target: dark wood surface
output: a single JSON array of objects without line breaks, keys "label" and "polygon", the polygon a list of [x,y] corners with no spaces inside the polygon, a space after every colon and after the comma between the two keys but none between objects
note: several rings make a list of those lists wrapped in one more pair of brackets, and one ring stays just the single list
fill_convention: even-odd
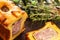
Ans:
[{"label": "dark wood surface", "polygon": [[[39,22],[39,21],[33,23],[29,20],[27,20],[25,24],[25,26],[26,30],[18,36],[15,40],[26,40],[25,36],[27,32],[35,30],[42,28],[45,24],[45,21],[40,22],[42,21]],[[60,21],[51,21],[54,23],[58,26],[59,29],[60,27]]]}]

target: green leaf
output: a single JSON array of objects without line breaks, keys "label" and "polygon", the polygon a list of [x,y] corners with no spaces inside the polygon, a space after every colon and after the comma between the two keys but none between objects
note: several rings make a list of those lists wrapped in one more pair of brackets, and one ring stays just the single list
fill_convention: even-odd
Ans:
[{"label": "green leaf", "polygon": [[12,0],[14,1],[12,2],[19,3],[20,0]]},{"label": "green leaf", "polygon": [[58,7],[60,4],[59,0],[54,0],[57,4]]}]

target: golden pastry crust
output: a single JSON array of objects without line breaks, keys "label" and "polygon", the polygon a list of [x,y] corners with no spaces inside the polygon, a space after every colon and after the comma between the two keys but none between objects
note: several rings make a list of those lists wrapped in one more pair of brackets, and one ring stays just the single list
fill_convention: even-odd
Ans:
[{"label": "golden pastry crust", "polygon": [[[15,7],[15,3],[14,5],[11,1],[0,1],[0,14],[1,16],[0,17],[1,23],[6,26],[7,26],[12,22],[20,17],[21,17],[22,14],[23,16],[23,11],[21,11],[21,9],[16,6]],[[6,12],[2,11],[1,7],[2,8],[3,7],[7,7],[9,10]],[[2,22],[3,22],[4,23],[2,23]]]},{"label": "golden pastry crust", "polygon": [[[47,28],[52,28],[54,30],[54,32],[57,32],[52,34],[57,34],[57,35],[55,35],[54,37],[50,38],[50,40],[60,40],[60,29],[54,23],[48,22],[46,24],[43,28],[33,31],[29,32],[26,34],[26,40],[37,40],[37,38],[35,39],[36,36],[34,36],[35,35],[35,33],[39,33],[40,32],[40,33],[43,32],[43,30],[47,29]],[[40,34],[37,36],[38,37],[38,36],[41,37],[42,34],[41,35]],[[48,38],[43,40],[47,40],[48,39],[49,40]],[[43,34],[43,36],[45,35]],[[48,33],[48,32],[47,32]],[[40,36],[39,35],[40,35]],[[49,35],[48,35],[49,36]],[[45,36],[46,37],[46,36]],[[43,38],[42,39],[43,39]]]},{"label": "golden pastry crust", "polygon": [[10,38],[10,34],[11,36],[10,32],[11,31],[7,29],[2,25],[0,23],[0,37],[4,40],[9,40]]},{"label": "golden pastry crust", "polygon": [[[25,12],[15,5],[12,1],[4,0],[0,0],[0,37],[4,40],[12,40],[18,36],[22,31],[23,33],[24,27],[24,23],[26,20],[28,16],[26,12]],[[20,19],[22,19],[21,22],[22,20],[21,25],[21,27],[19,32],[17,34],[13,35],[12,34],[12,24]]]}]

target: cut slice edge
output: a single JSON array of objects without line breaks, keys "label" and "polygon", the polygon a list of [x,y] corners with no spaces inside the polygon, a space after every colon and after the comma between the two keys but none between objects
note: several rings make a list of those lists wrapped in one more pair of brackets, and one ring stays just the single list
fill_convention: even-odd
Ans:
[{"label": "cut slice edge", "polygon": [[44,24],[46,25],[42,28],[34,31],[32,31],[27,33],[26,36],[27,40],[36,40],[34,36],[32,35],[35,33],[41,32],[42,31],[48,28],[51,28],[58,33],[56,38],[52,37],[54,38],[51,38],[51,40],[60,40],[60,30],[55,24],[51,22],[48,22]]},{"label": "cut slice edge", "polygon": [[14,37],[11,39],[14,39],[19,35],[25,30],[25,25],[24,27],[25,22],[28,17],[28,16],[25,12],[21,19],[20,31],[11,37]]}]

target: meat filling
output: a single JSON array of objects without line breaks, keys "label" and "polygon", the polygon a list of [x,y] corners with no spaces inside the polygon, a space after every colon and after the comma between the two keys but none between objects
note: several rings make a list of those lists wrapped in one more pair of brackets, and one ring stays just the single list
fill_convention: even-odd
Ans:
[{"label": "meat filling", "polygon": [[36,40],[49,40],[53,37],[56,37],[57,36],[57,32],[52,29],[53,28],[49,28],[42,31],[37,33],[33,33],[35,34],[33,35]]},{"label": "meat filling", "polygon": [[20,20],[14,23],[13,26],[12,30],[12,34],[14,34],[18,33],[19,29],[20,31],[21,20],[20,18]]}]

